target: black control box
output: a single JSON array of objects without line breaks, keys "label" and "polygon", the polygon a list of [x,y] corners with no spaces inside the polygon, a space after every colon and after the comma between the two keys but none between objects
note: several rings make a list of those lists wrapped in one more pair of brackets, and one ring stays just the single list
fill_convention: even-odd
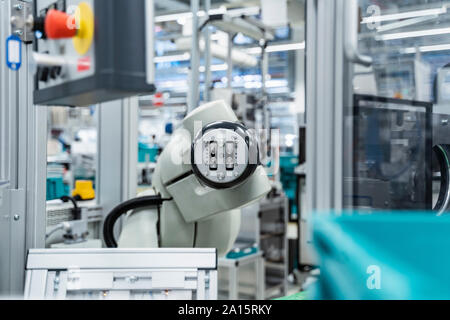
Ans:
[{"label": "black control box", "polygon": [[[40,30],[39,34],[40,38],[36,42],[34,58],[37,66],[34,97],[34,104],[39,105],[64,106],[86,106],[132,96],[154,93],[153,76],[153,59],[154,55],[153,34],[153,0],[63,0],[65,1],[37,0],[35,4],[35,21],[39,21]],[[72,32],[65,29],[64,23],[58,23],[66,14],[68,26],[73,21],[74,35],[59,35]]]}]

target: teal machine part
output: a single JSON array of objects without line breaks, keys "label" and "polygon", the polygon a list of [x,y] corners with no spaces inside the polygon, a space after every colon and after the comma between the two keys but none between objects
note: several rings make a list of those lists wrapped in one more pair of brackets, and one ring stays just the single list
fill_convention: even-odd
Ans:
[{"label": "teal machine part", "polygon": [[314,220],[313,240],[320,266],[320,279],[311,290],[310,297],[314,299],[412,299],[450,299],[450,256],[447,251],[450,246],[450,217],[445,216],[437,217],[431,212],[416,213],[410,212],[377,213],[361,215],[356,212],[348,212],[341,216],[317,214]]},{"label": "teal machine part", "polygon": [[138,156],[139,162],[143,163],[146,162],[155,162],[159,152],[159,147],[156,145],[151,145],[140,142],[139,143]]},{"label": "teal machine part", "polygon": [[291,210],[291,214],[298,215],[297,193],[298,183],[297,176],[295,173],[295,169],[299,163],[299,157],[296,155],[281,155],[280,158],[280,178],[283,188],[286,195],[289,200]]},{"label": "teal machine part", "polygon": [[70,191],[68,185],[64,184],[63,177],[47,177],[46,190],[47,190],[46,195],[47,193],[46,200],[48,201],[52,200],[59,199],[64,196],[68,196]]},{"label": "teal machine part", "polygon": [[257,246],[251,246],[253,247],[241,248],[236,248],[228,253],[226,256],[226,258],[231,259],[237,259],[254,254],[255,254],[259,251]]}]

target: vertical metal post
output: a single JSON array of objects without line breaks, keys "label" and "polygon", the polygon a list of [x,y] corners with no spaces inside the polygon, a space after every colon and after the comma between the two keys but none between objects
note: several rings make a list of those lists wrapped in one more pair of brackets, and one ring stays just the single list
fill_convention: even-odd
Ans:
[{"label": "vertical metal post", "polygon": [[261,88],[263,96],[267,95],[266,86],[267,77],[269,73],[269,57],[267,51],[266,52],[265,47],[266,46],[262,47],[261,66],[261,82],[262,86]]},{"label": "vertical metal post", "polygon": [[261,89],[264,101],[263,109],[264,117],[264,129],[268,130],[267,132],[269,138],[270,136],[270,118],[269,114],[267,96],[266,83],[269,72],[269,58],[268,54],[265,49],[265,46],[262,47],[261,66]]},{"label": "vertical metal post", "polygon": [[343,92],[344,80],[342,71],[344,62],[342,37],[344,20],[342,14],[342,10],[345,0],[309,0],[307,6],[307,84],[307,152],[308,156],[307,165],[307,172],[308,212],[333,209],[338,211],[342,208],[343,190],[343,172],[342,168],[343,146],[343,123],[344,119]]},{"label": "vertical metal post", "polygon": [[98,110],[98,137],[96,185],[97,200],[102,207],[104,214],[108,213],[118,204],[123,200],[123,188],[124,182],[122,179],[123,146],[122,141],[123,128],[122,113],[123,104],[122,100],[117,100],[111,102],[103,103],[97,106]]},{"label": "vertical metal post", "polygon": [[306,117],[307,130],[306,153],[308,157],[307,162],[307,169],[308,175],[306,181],[306,187],[307,193],[306,197],[307,209],[303,218],[306,220],[315,206],[314,190],[316,189],[316,173],[317,167],[315,162],[316,158],[316,121],[317,117],[316,112],[316,108],[307,106],[311,105],[315,107],[316,103],[317,86],[316,88],[316,57],[317,51],[316,47],[317,43],[317,0],[308,0],[306,7],[306,46],[307,50],[306,57],[306,83],[308,84],[306,87]]},{"label": "vertical metal post", "polygon": [[123,134],[123,166],[122,164],[124,187],[122,195],[124,199],[129,199],[135,197],[137,194],[137,174],[138,152],[138,142],[139,108],[139,98],[137,97],[124,99],[123,114],[122,118],[124,127]]},{"label": "vertical metal post", "polygon": [[206,297],[210,300],[217,300],[218,292],[218,277],[217,270],[211,270],[208,272],[209,276],[209,280],[208,297]]},{"label": "vertical metal post", "polygon": [[[211,32],[208,24],[205,28],[204,32],[205,50],[204,48],[205,66],[205,78],[204,99],[207,103],[211,101],[211,90],[210,92],[212,82],[211,63]],[[206,19],[210,18],[209,17],[209,13],[211,5],[211,0],[204,0],[204,4],[206,15]]]},{"label": "vertical metal post", "polygon": [[47,151],[47,108],[34,106],[32,98],[32,92],[34,88],[33,79],[29,68],[32,48],[22,42],[22,67],[16,71],[9,70],[5,64],[5,47],[6,39],[11,33],[10,21],[12,1],[0,1],[0,55],[1,59],[0,70],[0,157],[1,165],[0,182],[2,186],[0,204],[0,244],[0,254],[2,262],[0,268],[0,294],[11,295],[21,295],[23,292],[26,251],[31,248],[44,247],[45,243],[46,211],[46,191],[45,187],[46,181]]},{"label": "vertical metal post", "polygon": [[[305,50],[303,49],[295,52],[295,65],[294,80],[295,100],[296,110],[299,115],[299,124],[304,124],[305,122],[304,116],[305,112]],[[301,28],[295,28],[293,31],[296,42],[301,42],[305,41],[305,28],[303,27]]]},{"label": "vertical metal post", "polygon": [[[346,78],[343,71],[344,61],[343,28],[345,20],[343,16],[343,8],[346,0],[308,0],[307,5],[306,72],[306,88],[307,160],[306,179],[307,209],[301,220],[304,228],[304,223],[309,224],[313,213],[319,211],[334,210],[339,213],[343,206],[343,189],[344,181],[343,166],[344,130],[344,113],[345,109],[344,100],[345,81],[351,86],[351,79]],[[305,245],[301,249],[309,249],[300,254],[304,263],[314,263],[314,261],[305,261],[305,259],[316,260],[309,244],[312,239],[311,233],[307,232]]]},{"label": "vertical metal post", "polygon": [[195,297],[199,300],[205,300],[206,298],[206,294],[205,290],[206,284],[205,278],[206,272],[205,270],[198,270],[197,273],[197,297]]},{"label": "vertical metal post", "polygon": [[263,257],[259,257],[255,260],[256,274],[256,300],[264,300],[265,298],[265,278],[264,261]]},{"label": "vertical metal post", "polygon": [[[272,136],[270,118],[270,112],[268,106],[268,97],[266,87],[266,82],[267,76],[269,72],[269,65],[268,54],[265,49],[266,48],[265,44],[261,47],[262,51],[260,64],[261,74],[261,82],[262,102],[263,124],[263,128],[266,133],[266,141],[271,142],[268,146],[268,152],[270,152],[270,158],[272,161],[272,167],[276,168],[279,163],[279,154],[276,154],[273,145],[276,140],[272,140]],[[275,171],[275,181],[279,181],[280,176]],[[269,154],[266,155],[269,156]]]},{"label": "vertical metal post", "polygon": [[191,0],[192,24],[192,41],[191,60],[190,81],[189,86],[190,88],[188,106],[188,110],[189,112],[195,109],[199,104],[199,76],[200,58],[199,35],[199,19],[197,14],[199,10],[199,4],[200,0]]},{"label": "vertical metal post", "polygon": [[0,297],[10,293],[10,285],[11,267],[9,261],[11,257],[11,220],[9,215],[10,209],[10,190],[11,186],[10,167],[11,150],[12,140],[10,136],[10,128],[13,124],[10,118],[10,114],[14,106],[11,107],[9,97],[11,92],[15,92],[10,87],[11,83],[9,77],[10,72],[6,67],[4,62],[6,59],[6,51],[3,44],[6,43],[6,39],[10,32],[10,26],[8,22],[10,7],[9,1],[0,1],[0,95],[0,255],[2,258],[0,260]]},{"label": "vertical metal post", "polygon": [[239,275],[238,270],[238,266],[234,263],[233,265],[229,267],[229,300],[237,300],[238,298],[238,284],[239,278],[238,280]]},{"label": "vertical metal post", "polygon": [[[116,205],[131,198],[136,196],[137,178],[137,169],[138,135],[137,131],[138,111],[138,98],[126,98],[126,99],[109,102],[98,105],[98,137],[96,189],[97,196],[97,200],[102,208],[104,215],[108,214]],[[118,225],[117,232],[121,228],[119,223]]]},{"label": "vertical metal post", "polygon": [[232,55],[233,43],[234,35],[230,33],[228,35],[228,46],[227,51],[228,49],[227,56],[227,87],[230,89],[232,89],[232,85],[233,77],[232,78],[233,70],[233,64]]},{"label": "vertical metal post", "polygon": [[155,77],[155,70],[154,55],[155,51],[154,40],[154,0],[145,0],[146,20],[146,26],[145,24],[146,32],[146,51],[147,49],[146,56],[146,71],[147,83],[151,84],[154,83]]}]

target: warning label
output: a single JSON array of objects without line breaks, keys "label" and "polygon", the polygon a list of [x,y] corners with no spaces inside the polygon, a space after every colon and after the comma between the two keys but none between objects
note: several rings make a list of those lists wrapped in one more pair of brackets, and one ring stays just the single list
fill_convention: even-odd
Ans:
[{"label": "warning label", "polygon": [[77,71],[80,72],[87,71],[91,69],[91,58],[89,57],[78,58],[77,69]]}]

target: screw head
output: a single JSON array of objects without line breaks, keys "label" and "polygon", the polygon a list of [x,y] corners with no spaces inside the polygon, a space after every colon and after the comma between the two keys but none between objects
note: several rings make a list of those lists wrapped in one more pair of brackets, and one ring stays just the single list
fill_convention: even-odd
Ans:
[{"label": "screw head", "polygon": [[12,7],[15,9],[19,11],[23,9],[23,5],[21,4],[16,4]]},{"label": "screw head", "polygon": [[15,214],[13,218],[14,220],[15,221],[21,220],[20,219],[20,215],[16,214],[16,216]]},{"label": "screw head", "polygon": [[16,16],[12,16],[10,20],[12,26],[15,26],[13,27],[17,26],[18,22],[19,22],[19,18]]},{"label": "screw head", "polygon": [[34,24],[34,19],[33,15],[29,15],[26,20],[25,24],[28,28],[32,28]]}]

